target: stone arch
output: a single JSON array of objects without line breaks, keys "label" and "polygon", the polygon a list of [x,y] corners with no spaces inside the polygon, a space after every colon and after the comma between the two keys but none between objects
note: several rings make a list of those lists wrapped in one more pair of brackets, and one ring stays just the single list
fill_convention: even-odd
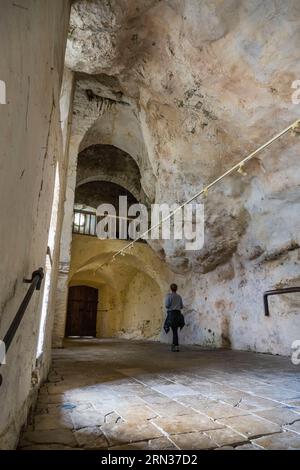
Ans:
[{"label": "stone arch", "polygon": [[110,269],[114,266],[122,268],[124,262],[136,269],[145,272],[148,276],[152,278],[160,285],[162,292],[165,292],[168,287],[171,280],[174,279],[174,274],[169,268],[147,244],[143,243],[135,243],[133,250],[124,257],[118,257],[116,261],[112,263],[113,255],[128,243],[122,240],[99,240],[93,237],[82,237],[79,235],[75,235],[73,240],[71,257],[72,261],[70,268],[69,278],[71,279],[74,275],[87,269],[94,273],[94,276],[98,275],[105,276],[107,281],[114,283],[114,278],[111,274],[114,270]]},{"label": "stone arch", "polygon": [[111,107],[102,115],[97,118],[85,132],[79,146],[79,153],[88,147],[98,144],[112,145],[122,150],[131,156],[136,162],[140,170],[141,176],[141,185],[147,195],[151,200],[155,200],[155,193],[156,179],[151,165],[138,119],[135,110],[129,105],[116,105]]},{"label": "stone arch", "polygon": [[138,203],[138,201],[131,192],[127,191],[124,187],[114,183],[110,181],[97,180],[93,180],[79,186],[76,191],[75,198],[75,206],[81,205],[91,207],[95,209],[102,203],[108,203],[113,205],[117,209],[119,205],[119,196],[127,196],[128,206]]},{"label": "stone arch", "polygon": [[[68,287],[79,285],[84,285],[98,289],[98,302],[96,326],[96,337],[106,337],[111,335],[114,331],[118,331],[118,322],[120,319],[121,307],[121,302],[118,290],[115,287],[111,279],[102,274],[96,277],[87,269],[74,274],[71,278],[68,284]],[[109,322],[112,318],[115,323]]]},{"label": "stone arch", "polygon": [[62,343],[62,335],[64,319],[66,314],[67,294],[67,287],[69,279],[71,245],[72,241],[73,212],[76,187],[76,181],[78,154],[87,147],[96,144],[103,144],[112,145],[127,153],[136,161],[141,175],[140,182],[142,190],[140,197],[135,199],[143,201],[143,194],[147,195],[147,201],[154,202],[156,193],[156,179],[149,158],[139,118],[139,112],[134,104],[124,96],[120,98],[118,94],[111,93],[97,81],[95,77],[78,76],[76,82],[74,93],[72,124],[69,142],[68,172],[66,190],[66,197],[64,205],[64,215],[61,240],[58,287],[57,292],[54,335],[53,344],[59,347]]},{"label": "stone arch", "polygon": [[133,185],[128,184],[125,177],[124,178],[117,176],[108,176],[104,174],[100,173],[92,177],[89,177],[80,181],[77,185],[77,188],[91,182],[97,182],[112,183],[122,187],[132,194],[139,202],[145,202],[145,200],[138,190],[137,190],[135,186]]},{"label": "stone arch", "polygon": [[[70,275],[70,285],[75,282],[85,282],[91,286],[98,286],[100,293],[99,297],[102,298],[101,311],[97,324],[97,334],[101,337],[122,337],[130,339],[142,339],[163,340],[167,339],[161,334],[164,316],[163,305],[163,298],[170,279],[167,267],[158,258],[147,245],[142,244],[135,249],[135,253],[118,259],[114,264],[110,262],[112,256],[124,243],[120,241],[83,240],[79,237],[75,239],[74,252],[72,259]],[[108,265],[102,265],[108,261]]]},{"label": "stone arch", "polygon": [[102,144],[97,144],[88,147],[78,154],[76,185],[77,188],[89,182],[96,181],[100,181],[111,182],[123,187],[132,194],[139,202],[147,204],[149,203],[148,199],[141,186],[141,175],[140,170],[135,160],[129,154],[118,148],[112,145]]}]

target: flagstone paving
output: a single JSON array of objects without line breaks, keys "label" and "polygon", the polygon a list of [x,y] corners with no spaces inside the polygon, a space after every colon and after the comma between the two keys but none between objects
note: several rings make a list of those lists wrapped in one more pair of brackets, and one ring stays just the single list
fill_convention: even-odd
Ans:
[{"label": "flagstone paving", "polygon": [[20,439],[19,448],[24,450],[43,449],[103,449],[126,450],[143,449],[147,450],[210,449],[242,450],[285,449],[300,449],[300,368],[291,364],[289,358],[246,352],[226,350],[204,350],[198,347],[182,347],[180,353],[172,353],[167,345],[158,343],[108,340],[67,340],[64,349],[54,350],[51,370],[47,381],[41,388],[35,410]]}]

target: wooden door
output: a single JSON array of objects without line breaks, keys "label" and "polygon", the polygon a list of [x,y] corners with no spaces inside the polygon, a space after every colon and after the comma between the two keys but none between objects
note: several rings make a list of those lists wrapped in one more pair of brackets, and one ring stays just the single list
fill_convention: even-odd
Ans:
[{"label": "wooden door", "polygon": [[74,286],[69,288],[67,315],[66,336],[90,336],[95,337],[96,335],[97,307],[98,301],[98,290],[94,288],[85,286]]}]

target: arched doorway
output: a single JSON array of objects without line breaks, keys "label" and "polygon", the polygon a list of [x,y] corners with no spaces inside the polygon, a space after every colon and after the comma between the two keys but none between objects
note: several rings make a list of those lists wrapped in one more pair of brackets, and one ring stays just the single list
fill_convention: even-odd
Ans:
[{"label": "arched doorway", "polygon": [[98,289],[101,296],[101,306],[98,310],[97,323],[97,338],[123,338],[137,340],[167,341],[168,339],[162,328],[165,315],[163,306],[165,294],[171,281],[175,278],[166,265],[156,254],[147,243],[136,243],[133,250],[124,257],[118,257],[115,262],[111,261],[114,254],[128,243],[123,240],[100,240],[95,237],[85,237],[81,235],[73,235],[71,263],[69,275],[69,282],[71,286],[78,285],[88,285]]},{"label": "arched doorway", "polygon": [[97,310],[98,300],[98,289],[82,285],[80,286],[75,286],[69,287],[68,304],[67,312],[66,333],[67,337],[75,336],[80,337],[96,337]]}]

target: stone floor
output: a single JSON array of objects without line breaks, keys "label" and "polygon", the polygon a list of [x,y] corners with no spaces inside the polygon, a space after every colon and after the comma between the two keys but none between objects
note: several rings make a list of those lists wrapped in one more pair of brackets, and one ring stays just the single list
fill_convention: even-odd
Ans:
[{"label": "stone floor", "polygon": [[108,340],[74,340],[66,342],[65,349],[53,351],[53,365],[48,381],[41,389],[35,413],[20,440],[21,449],[170,449],[300,449],[300,367],[292,365],[289,358],[244,352],[224,350],[204,351],[197,347],[183,347],[180,353],[172,353],[165,344]]}]

